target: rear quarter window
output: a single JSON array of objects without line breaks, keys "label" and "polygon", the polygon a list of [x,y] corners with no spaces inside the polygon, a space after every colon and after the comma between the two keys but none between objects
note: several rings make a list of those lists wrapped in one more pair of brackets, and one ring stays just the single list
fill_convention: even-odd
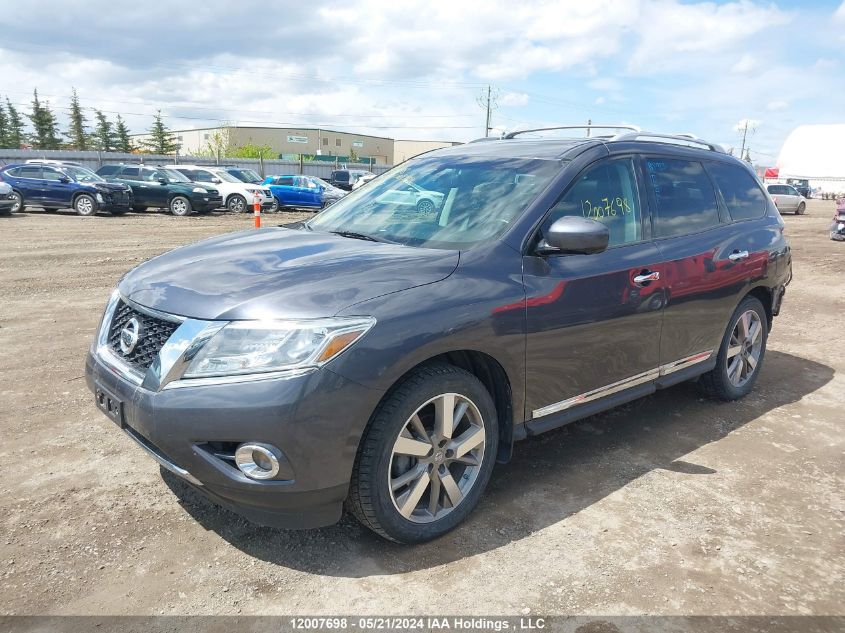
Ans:
[{"label": "rear quarter window", "polygon": [[765,196],[755,178],[746,170],[740,166],[722,163],[709,163],[708,169],[717,187],[720,191],[731,218],[735,221],[747,220],[760,218],[765,214],[767,205]]},{"label": "rear quarter window", "polygon": [[680,159],[648,157],[646,163],[648,181],[655,203],[654,232],[656,237],[669,237],[694,233],[716,226],[720,224],[715,191],[708,176],[700,162]]},{"label": "rear quarter window", "polygon": [[109,176],[113,175],[118,172],[121,166],[115,165],[104,165],[96,172],[102,176]]}]

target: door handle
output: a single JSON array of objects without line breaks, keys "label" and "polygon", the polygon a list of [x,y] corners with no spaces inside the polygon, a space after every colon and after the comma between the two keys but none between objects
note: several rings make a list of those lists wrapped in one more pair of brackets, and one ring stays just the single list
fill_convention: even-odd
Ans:
[{"label": "door handle", "polygon": [[729,260],[734,262],[744,260],[749,257],[749,251],[735,251],[728,256]]},{"label": "door handle", "polygon": [[633,277],[633,282],[637,284],[643,284],[660,279],[660,273],[656,271],[654,272],[648,271],[644,271],[639,275]]}]

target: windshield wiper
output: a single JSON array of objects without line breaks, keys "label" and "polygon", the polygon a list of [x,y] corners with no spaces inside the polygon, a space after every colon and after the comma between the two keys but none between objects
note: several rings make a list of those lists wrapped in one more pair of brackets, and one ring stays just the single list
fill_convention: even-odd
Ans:
[{"label": "windshield wiper", "polygon": [[395,243],[384,238],[352,231],[340,230],[338,231],[330,231],[330,233],[344,237],[363,240],[376,242]]}]

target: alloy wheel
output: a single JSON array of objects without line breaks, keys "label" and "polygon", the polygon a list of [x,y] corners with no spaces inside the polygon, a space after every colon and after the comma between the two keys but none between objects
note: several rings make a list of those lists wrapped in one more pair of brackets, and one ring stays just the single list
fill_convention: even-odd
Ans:
[{"label": "alloy wheel", "polygon": [[727,376],[732,385],[736,387],[742,387],[751,377],[755,372],[761,356],[763,339],[762,334],[763,325],[757,312],[753,310],[748,310],[741,314],[734,325],[729,342],[726,358],[727,370]]},{"label": "alloy wheel", "polygon": [[86,196],[80,196],[77,200],[75,205],[75,209],[79,215],[85,216],[90,215],[94,212],[94,205],[93,201],[90,197]]},{"label": "alloy wheel", "polygon": [[434,203],[429,200],[423,200],[418,203],[417,208],[419,213],[426,214],[433,212],[435,209]]},{"label": "alloy wheel", "polygon": [[13,194],[15,201],[10,210],[10,212],[15,213],[21,211],[23,207],[23,200],[21,195],[16,192]]},{"label": "alloy wheel", "polygon": [[171,209],[174,214],[179,216],[186,215],[188,210],[187,205],[187,201],[182,198],[175,198],[171,204]]},{"label": "alloy wheel", "polygon": [[429,523],[443,518],[462,502],[476,482],[484,455],[485,439],[484,421],[477,406],[465,396],[455,393],[446,393],[435,397],[421,405],[405,423],[393,445],[388,476],[388,487],[394,507],[406,519],[415,523]]}]

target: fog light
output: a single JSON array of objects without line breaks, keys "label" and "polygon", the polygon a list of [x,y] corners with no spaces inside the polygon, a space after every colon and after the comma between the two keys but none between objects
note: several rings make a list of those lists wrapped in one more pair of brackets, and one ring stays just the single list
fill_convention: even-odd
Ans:
[{"label": "fog light", "polygon": [[245,443],[238,446],[235,452],[235,463],[244,475],[252,479],[261,480],[272,479],[279,473],[280,465],[278,455],[280,451],[271,445],[258,443]]}]

